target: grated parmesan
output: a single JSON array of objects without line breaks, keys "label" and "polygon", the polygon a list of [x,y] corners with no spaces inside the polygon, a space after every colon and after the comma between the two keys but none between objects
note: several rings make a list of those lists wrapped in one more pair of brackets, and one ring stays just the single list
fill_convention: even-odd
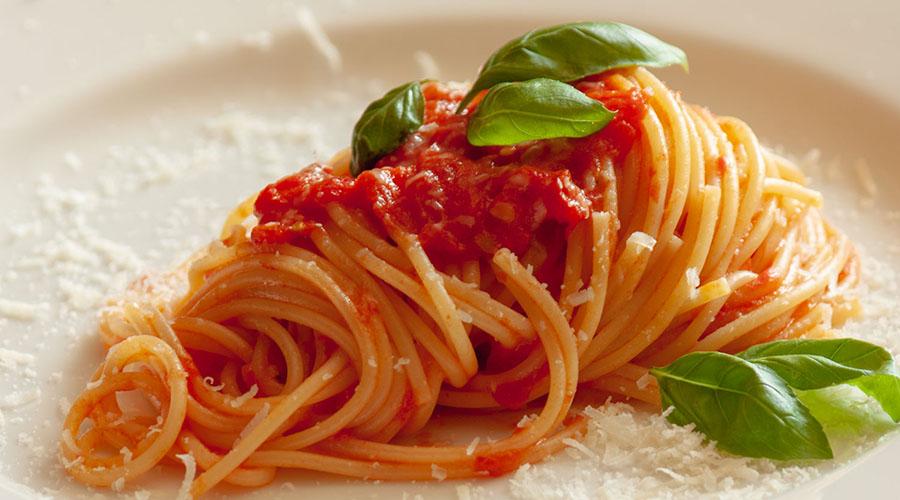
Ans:
[{"label": "grated parmesan", "polygon": [[229,403],[232,408],[238,408],[242,406],[248,401],[256,396],[259,389],[257,384],[253,384],[248,391],[243,394],[242,395],[232,399]]},{"label": "grated parmesan", "polygon": [[296,13],[297,19],[307,38],[322,55],[325,59],[332,73],[339,73],[342,68],[342,58],[340,52],[327,36],[318,21],[309,8],[301,6]]},{"label": "grated parmesan", "polygon": [[594,291],[592,287],[586,287],[566,297],[566,302],[573,307],[576,307],[589,302],[594,299]]},{"label": "grated parmesan", "polygon": [[270,409],[270,404],[266,401],[261,408],[241,431],[238,437],[234,442],[233,447],[236,447],[254,429],[268,416]]},{"label": "grated parmesan", "polygon": [[395,371],[399,371],[398,372],[403,370],[403,366],[409,365],[411,362],[410,358],[402,357],[395,362],[395,363],[393,367]]},{"label": "grated parmesan", "polygon": [[36,319],[50,307],[45,303],[39,303],[35,304],[5,299],[0,298],[0,317],[25,321],[31,321]]},{"label": "grated parmesan", "polygon": [[440,71],[437,63],[431,54],[422,50],[416,50],[413,54],[413,58],[419,68],[420,76],[423,78],[427,78],[439,80],[440,78]]},{"label": "grated parmesan", "polygon": [[435,464],[431,464],[431,476],[438,481],[442,481],[447,478],[447,473],[446,469]]},{"label": "grated parmesan", "polygon": [[196,473],[196,461],[191,453],[187,453],[183,454],[176,454],[175,457],[182,461],[185,466],[185,475],[181,485],[175,498],[177,500],[192,500],[192,496],[190,493],[190,489]]},{"label": "grated parmesan", "polygon": [[474,453],[477,447],[480,440],[480,436],[476,436],[467,447],[466,450],[466,455],[471,457]]}]

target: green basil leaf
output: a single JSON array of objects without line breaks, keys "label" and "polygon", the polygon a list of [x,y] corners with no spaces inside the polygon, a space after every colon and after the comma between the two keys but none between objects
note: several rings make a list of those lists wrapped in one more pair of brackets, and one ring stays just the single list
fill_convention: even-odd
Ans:
[{"label": "green basil leaf", "polygon": [[789,386],[772,370],[732,355],[716,352],[695,352],[682,357],[666,367],[650,369],[650,373],[657,377],[663,407],[675,407],[668,419],[680,425],[692,423],[721,449],[737,455],[785,460],[804,459],[828,459],[834,457],[822,427],[799,400]]},{"label": "green basil leaf", "polygon": [[761,344],[751,347],[736,355],[744,359],[758,361],[788,355],[815,355],[824,357],[843,366],[873,373],[882,373],[900,376],[900,373],[890,353],[881,347],[864,341],[848,338],[837,339],[797,339],[777,341]]},{"label": "green basil leaf", "polygon": [[801,390],[813,390],[844,383],[855,386],[877,401],[895,422],[900,420],[900,373],[890,353],[881,347],[860,340],[846,339],[797,339],[772,342],[751,347],[737,356],[769,368],[774,371],[792,387]]},{"label": "green basil leaf", "polygon": [[603,106],[601,102],[591,98],[570,85],[554,80],[539,78],[520,83],[505,83],[494,86],[487,94],[470,118],[466,135],[470,143],[477,146],[517,144],[523,141],[559,137],[583,137],[594,133],[606,126],[616,114]]},{"label": "green basil leaf", "polygon": [[807,391],[794,390],[799,399],[810,411],[816,420],[820,422],[837,454],[836,445],[844,445],[858,443],[862,437],[881,434],[897,427],[892,419],[868,396],[856,387],[841,384],[835,386]]},{"label": "green basil leaf", "polygon": [[896,422],[900,421],[900,378],[893,375],[881,374],[874,374],[845,382],[848,384],[857,387],[880,404],[883,410]]},{"label": "green basil leaf", "polygon": [[570,81],[615,68],[637,65],[662,67],[680,63],[687,70],[687,57],[681,49],[665,43],[643,31],[625,24],[606,22],[583,22],[564,24],[531,31],[507,43],[490,57],[483,66],[475,82],[458,107],[456,112],[461,112],[476,94],[499,83],[523,81],[541,77],[564,81]]},{"label": "green basil leaf", "polygon": [[362,171],[373,168],[379,159],[395,150],[415,131],[424,123],[424,98],[419,81],[413,81],[397,87],[389,91],[381,98],[371,103],[365,110],[353,128],[351,143],[352,149],[350,171],[353,176],[359,175]]}]

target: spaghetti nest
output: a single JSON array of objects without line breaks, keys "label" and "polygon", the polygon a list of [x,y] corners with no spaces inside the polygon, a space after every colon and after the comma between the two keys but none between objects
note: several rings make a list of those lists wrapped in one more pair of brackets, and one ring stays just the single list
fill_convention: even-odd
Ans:
[{"label": "spaghetti nest", "polygon": [[[585,430],[585,422],[572,407],[578,388],[590,388],[659,405],[659,396],[647,370],[697,350],[739,351],[754,344],[781,338],[825,337],[857,308],[849,292],[858,279],[858,263],[851,244],[820,216],[821,195],[805,187],[802,174],[787,161],[762,148],[746,124],[685,103],[645,69],[631,68],[606,74],[604,84],[617,91],[640,89],[647,98],[635,143],[619,162],[599,157],[577,182],[600,186],[587,216],[567,231],[556,287],[541,282],[533,271],[549,258],[536,238],[521,256],[503,247],[489,255],[450,264],[430,258],[418,235],[398,225],[376,224],[355,206],[329,201],[319,221],[308,229],[303,244],[256,244],[238,222],[252,211],[252,199],[237,208],[226,224],[226,232],[174,276],[187,281],[187,291],[167,299],[139,280],[134,293],[104,311],[99,329],[109,353],[66,417],[60,451],[68,473],[92,486],[120,486],[165,459],[192,457],[199,471],[189,494],[199,496],[221,481],[256,487],[271,482],[278,468],[306,469],[362,478],[404,480],[499,475],[552,453]],[[441,407],[500,409],[529,402],[540,407],[538,415],[504,439],[467,446],[411,446],[392,443],[395,437],[417,433]],[[151,404],[141,412],[125,402],[125,393],[140,391]],[[485,357],[511,354],[503,369],[488,369]],[[346,175],[346,160],[333,161],[334,175]]]}]

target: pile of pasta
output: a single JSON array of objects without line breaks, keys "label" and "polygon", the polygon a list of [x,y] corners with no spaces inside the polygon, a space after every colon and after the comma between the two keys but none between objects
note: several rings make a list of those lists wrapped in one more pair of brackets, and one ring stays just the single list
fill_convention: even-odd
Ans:
[{"label": "pile of pasta", "polygon": [[[198,469],[189,494],[199,496],[220,482],[257,487],[272,481],[278,469],[304,469],[355,477],[388,480],[439,479],[499,475],[549,455],[583,432],[587,424],[572,404],[582,387],[658,405],[659,395],[647,368],[666,364],[686,353],[701,350],[739,351],[754,344],[783,338],[826,337],[858,309],[851,292],[858,279],[858,260],[851,244],[820,215],[821,195],[805,186],[803,174],[789,162],[762,147],[746,124],[686,103],[643,67],[617,70],[610,81],[621,90],[637,86],[649,96],[638,139],[621,166],[599,160],[590,175],[606,183],[602,206],[572,230],[566,242],[562,287],[554,295],[531,272],[540,263],[541,251],[517,255],[503,248],[490,257],[437,267],[414,235],[397,228],[375,227],[352,207],[334,203],[326,207],[329,220],[310,231],[311,246],[255,246],[241,222],[252,210],[252,199],[235,209],[221,236],[169,277],[183,284],[179,293],[165,295],[141,279],[130,293],[103,312],[99,330],[109,352],[65,420],[61,453],[67,472],[87,485],[120,487],[165,460],[191,459]],[[450,446],[396,444],[395,437],[416,435],[442,407],[503,411],[493,391],[529,379],[527,399],[537,414],[503,439]],[[509,349],[529,343],[539,346],[509,369],[495,373],[481,369],[472,334],[476,331]],[[125,401],[137,390],[148,403],[139,409]],[[332,160],[334,171],[347,171],[347,155]]]}]

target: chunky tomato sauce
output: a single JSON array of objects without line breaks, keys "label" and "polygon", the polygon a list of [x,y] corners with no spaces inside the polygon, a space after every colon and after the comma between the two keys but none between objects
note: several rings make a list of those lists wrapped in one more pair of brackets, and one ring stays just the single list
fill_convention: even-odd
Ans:
[{"label": "chunky tomato sauce", "polygon": [[[602,74],[576,82],[576,87],[618,113],[605,129],[587,138],[533,141],[506,147],[475,147],[466,140],[467,119],[477,100],[462,115],[454,112],[465,91],[434,82],[422,86],[426,101],[425,124],[398,149],[378,162],[377,167],[356,177],[334,176],[328,166],[317,164],[269,185],[259,195],[254,208],[260,221],[251,236],[256,244],[302,243],[310,228],[328,218],[324,207],[331,202],[357,209],[386,228],[397,228],[417,234],[427,254],[439,265],[491,255],[504,247],[521,256],[535,239],[544,246],[547,266],[557,266],[564,255],[565,234],[578,222],[587,218],[600,201],[598,189],[584,186],[584,173],[604,157],[612,157],[616,164],[635,142],[638,132],[637,123],[646,111],[645,97],[639,90],[617,91],[608,89]],[[538,277],[548,282],[556,281],[548,269],[538,269]]]}]

